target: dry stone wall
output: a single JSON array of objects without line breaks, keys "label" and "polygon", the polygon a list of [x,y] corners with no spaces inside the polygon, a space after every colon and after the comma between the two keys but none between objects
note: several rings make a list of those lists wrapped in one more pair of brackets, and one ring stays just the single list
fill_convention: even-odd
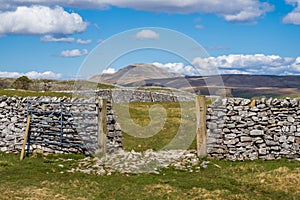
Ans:
[{"label": "dry stone wall", "polygon": [[[30,103],[30,109],[37,111],[32,114],[32,125],[31,129],[32,135],[36,140],[30,146],[31,151],[35,149],[40,149],[45,152],[54,153],[82,153],[89,154],[90,150],[87,143],[82,141],[88,139],[97,145],[97,127],[82,127],[76,127],[75,131],[70,129],[75,128],[75,124],[80,124],[84,122],[97,122],[97,114],[95,110],[95,106],[77,104],[79,105],[75,106],[67,103],[69,102],[86,103],[96,103],[95,98],[87,99],[72,98],[40,97],[30,98],[12,97],[0,96],[0,151],[10,153],[17,153],[21,151],[27,120],[27,111],[28,105],[27,101],[40,102],[40,101],[49,102],[57,102],[55,103]],[[107,138],[106,142],[108,152],[112,152],[117,149],[122,148],[122,133],[116,121],[116,116],[111,107],[111,101],[108,99],[107,110]],[[58,121],[57,111],[58,107],[58,102],[63,102],[67,113],[72,113],[72,117],[67,121],[70,126],[64,128],[63,137],[64,135],[63,145],[54,145],[53,142],[57,142],[59,138],[60,127],[56,125],[60,122],[49,122],[49,127],[45,126],[37,128],[33,124],[45,121],[51,115],[51,121]],[[87,117],[79,113],[94,113],[94,116]],[[49,113],[47,116],[39,111],[45,111]],[[74,113],[79,114],[76,118]],[[94,130],[89,132],[89,128]]]},{"label": "dry stone wall", "polygon": [[[149,91],[145,90],[125,89],[116,89],[110,90],[102,89],[104,90],[99,90],[96,92],[96,96],[99,96],[110,99],[115,103],[119,103],[138,102],[169,102],[188,101],[192,101],[195,99],[195,95],[188,93],[181,92],[177,91],[169,92],[171,91]],[[94,94],[89,94],[92,95]]]},{"label": "dry stone wall", "polygon": [[[300,101],[297,99],[268,99],[264,98],[255,100],[236,98],[228,98],[224,99],[220,99],[208,106],[207,113],[207,152],[209,157],[232,160],[237,160],[258,159],[269,160],[283,158],[300,158]],[[107,117],[107,152],[111,153],[118,149],[122,148],[122,132],[120,127],[117,122],[117,117],[112,107],[112,102],[118,103],[131,102],[159,102],[190,101],[195,99],[192,95],[189,96],[174,94],[166,92],[158,92],[126,90],[119,89],[117,90],[100,90],[93,94],[94,97],[88,100],[75,98],[71,99],[67,98],[44,97],[28,98],[0,96],[0,151],[7,152],[17,153],[21,151],[25,129],[27,112],[26,111],[27,100],[51,101],[56,102],[82,102],[86,101],[91,102],[95,102],[95,97],[108,98]],[[61,148],[56,146],[35,144],[31,146],[32,150],[36,148],[40,148],[47,152],[56,153],[85,153],[86,149],[71,147]],[[54,109],[50,106],[49,111]]]},{"label": "dry stone wall", "polygon": [[[175,93],[126,89],[120,89],[108,90],[102,89],[104,90],[92,91],[86,93],[82,93],[83,96],[92,96],[90,100],[75,98],[71,99],[69,98],[43,97],[25,98],[0,96],[0,151],[7,152],[17,153],[21,151],[27,120],[27,100],[51,102],[95,102],[95,97],[100,97],[108,99],[107,116],[107,152],[110,153],[118,149],[122,148],[122,133],[121,128],[117,123],[116,114],[112,108],[112,102],[118,103],[137,102],[172,102],[181,100],[189,100],[194,97]],[[51,136],[43,138],[41,137],[36,141],[30,145],[31,151],[35,149],[41,149],[46,152],[57,153],[89,153],[84,147],[75,147],[66,145],[64,146],[50,145],[51,139],[48,138]],[[79,133],[68,141],[80,144],[80,139],[86,138]],[[46,110],[50,112],[55,110],[56,105],[52,105],[48,104]],[[36,115],[36,120],[42,121],[48,116]],[[40,104],[36,104],[36,109],[45,110],[45,105]],[[86,111],[91,108],[86,107],[86,110],[83,106],[80,111]],[[60,132],[59,127],[55,127],[53,131]],[[92,137],[91,140],[97,140],[94,132]],[[49,142],[49,145],[40,144],[43,142]],[[85,118],[84,121],[93,119]],[[70,105],[67,109],[71,109]],[[50,130],[42,130],[46,132]]]},{"label": "dry stone wall", "polygon": [[248,99],[231,98],[217,101],[208,107],[207,112],[207,141],[208,155],[211,157],[233,160],[258,159],[269,160],[283,158],[300,158],[300,103],[298,99],[268,99],[264,98],[252,101]]}]

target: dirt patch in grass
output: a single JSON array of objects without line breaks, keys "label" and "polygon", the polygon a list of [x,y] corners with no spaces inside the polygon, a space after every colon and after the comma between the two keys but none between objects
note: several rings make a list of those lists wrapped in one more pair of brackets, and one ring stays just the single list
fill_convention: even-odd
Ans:
[{"label": "dirt patch in grass", "polygon": [[286,167],[282,167],[266,172],[262,172],[257,176],[261,185],[261,187],[268,189],[285,192],[286,193],[293,193],[299,195],[300,193],[300,168],[295,168],[297,169],[292,170]]},{"label": "dirt patch in grass", "polygon": [[176,198],[176,197],[178,193],[175,188],[168,184],[157,184],[153,185],[150,185],[145,187],[144,189],[147,193],[147,197],[148,195],[151,196],[152,198],[156,198],[173,199],[179,199],[178,197]]},{"label": "dirt patch in grass", "polygon": [[219,200],[228,199],[232,200],[245,199],[245,200],[250,199],[247,195],[243,194],[233,194],[228,190],[218,190],[220,189],[212,190],[208,190],[204,188],[193,187],[192,189],[178,189],[168,184],[156,184],[154,185],[150,185],[145,187],[145,189],[144,189],[151,198],[162,199],[180,199],[199,200],[203,200],[201,199],[210,200]]},{"label": "dirt patch in grass", "polygon": [[12,199],[39,200],[44,200],[53,199],[61,200],[65,200],[69,199],[65,196],[61,194],[54,193],[50,188],[42,187],[41,188],[35,187],[25,187],[25,188],[14,190],[8,190],[2,191],[1,198],[1,199],[5,200],[8,199]]},{"label": "dirt patch in grass", "polygon": [[227,190],[212,190],[212,191],[202,188],[198,188],[194,187],[187,193],[186,194],[187,197],[191,197],[187,199],[196,200],[200,200],[204,199],[209,200],[218,200],[229,199],[233,200],[244,199],[244,200],[251,199],[245,195],[241,194],[231,194],[231,192]]},{"label": "dirt patch in grass", "polygon": [[256,163],[250,163],[246,165],[242,165],[232,166],[227,170],[231,173],[234,174],[240,174],[251,173],[255,173],[259,172],[264,171],[264,170],[263,166],[255,164]]}]

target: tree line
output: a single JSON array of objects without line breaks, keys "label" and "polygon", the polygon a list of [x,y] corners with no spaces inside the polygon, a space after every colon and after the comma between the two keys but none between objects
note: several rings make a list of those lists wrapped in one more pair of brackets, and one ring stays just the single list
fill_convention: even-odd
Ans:
[{"label": "tree line", "polygon": [[13,89],[30,90],[38,90],[49,91],[51,87],[51,80],[46,79],[38,80],[33,80],[29,78],[26,76],[22,76],[12,81],[12,79],[8,79],[4,78],[0,79],[0,89]]}]

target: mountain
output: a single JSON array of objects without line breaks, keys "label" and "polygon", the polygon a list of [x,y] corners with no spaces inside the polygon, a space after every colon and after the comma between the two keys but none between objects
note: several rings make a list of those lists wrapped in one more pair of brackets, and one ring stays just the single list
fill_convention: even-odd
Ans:
[{"label": "mountain", "polygon": [[247,98],[264,96],[269,97],[296,96],[300,96],[300,76],[287,76],[265,75],[248,75],[234,74],[215,76],[185,76],[178,74],[168,72],[151,64],[132,64],[120,70],[113,74],[107,74],[97,75],[91,78],[90,81],[109,84],[113,84],[131,87],[135,87],[154,86],[174,88],[197,93],[203,95],[218,95],[226,93],[227,96],[242,97]]},{"label": "mountain", "polygon": [[[221,75],[223,83],[216,83],[214,87],[220,87],[224,86],[229,96],[249,98],[254,97],[259,97],[263,96],[268,97],[281,97],[285,96],[298,97],[300,94],[300,76],[296,75],[292,76],[287,76],[265,75],[252,75],[230,74]],[[205,80],[209,83],[213,82],[214,76],[210,76],[206,77],[184,77],[189,80],[190,85],[197,90],[202,89],[202,93],[207,93],[207,89],[205,92]]]},{"label": "mountain", "polygon": [[[99,82],[108,84],[112,84],[126,86],[134,87],[135,86],[147,86],[152,85],[161,86],[161,85],[158,80],[171,78],[182,77],[182,75],[169,72],[152,64],[133,64],[121,69],[115,73],[111,74],[103,74],[94,76],[89,79],[91,81],[95,82]],[[147,80],[152,80],[149,82],[150,81],[145,82]]]}]

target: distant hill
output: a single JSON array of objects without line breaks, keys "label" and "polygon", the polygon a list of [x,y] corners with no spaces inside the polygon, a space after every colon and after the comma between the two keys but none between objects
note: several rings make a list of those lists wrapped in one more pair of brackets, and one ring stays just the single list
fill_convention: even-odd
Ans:
[{"label": "distant hill", "polygon": [[[247,98],[264,96],[267,97],[280,97],[287,96],[296,97],[300,96],[300,76],[287,76],[265,75],[246,75],[236,74],[232,75],[221,75],[224,85],[229,94],[230,95],[236,97],[245,97]],[[207,82],[212,82],[208,79],[213,79],[215,76],[209,76],[207,77],[186,77],[189,81],[191,86],[195,88],[200,88],[206,85],[204,80],[208,80]],[[220,84],[216,84],[217,86],[221,86]]]},{"label": "distant hill", "polygon": [[[266,97],[300,97],[300,76],[251,75],[237,75],[205,76],[185,76],[175,73],[171,73],[152,64],[132,64],[120,70],[113,74],[108,74],[96,75],[88,80],[82,80],[78,81],[70,80],[66,80],[32,79],[29,90],[38,91],[63,91],[74,90],[75,86],[81,90],[96,89],[105,89],[114,88],[114,85],[118,85],[130,87],[149,87],[149,86],[169,88],[174,88],[186,91],[195,92],[196,94],[207,95],[218,95],[225,91],[227,96],[241,97],[248,98],[265,96]],[[17,79],[11,78],[0,78],[0,90],[14,89],[13,83]]]},{"label": "distant hill", "polygon": [[183,77],[182,75],[169,72],[152,64],[133,64],[121,69],[115,73],[113,74],[106,74],[96,75],[90,78],[89,81],[98,82],[109,84],[113,84],[125,86],[154,86],[152,85],[161,86],[160,81],[155,81],[158,80],[172,78]]},{"label": "distant hill", "polygon": [[168,87],[180,89],[187,91],[196,92],[197,94],[210,95],[218,95],[220,90],[225,88],[226,94],[227,96],[242,97],[248,97],[246,98],[265,96],[267,97],[300,96],[300,76],[286,76],[264,75],[239,75],[241,74],[228,75],[214,76],[185,76],[178,74],[171,73],[152,64],[132,64],[120,70],[113,74],[105,74],[93,76],[89,81],[133,87],[151,86]]}]

